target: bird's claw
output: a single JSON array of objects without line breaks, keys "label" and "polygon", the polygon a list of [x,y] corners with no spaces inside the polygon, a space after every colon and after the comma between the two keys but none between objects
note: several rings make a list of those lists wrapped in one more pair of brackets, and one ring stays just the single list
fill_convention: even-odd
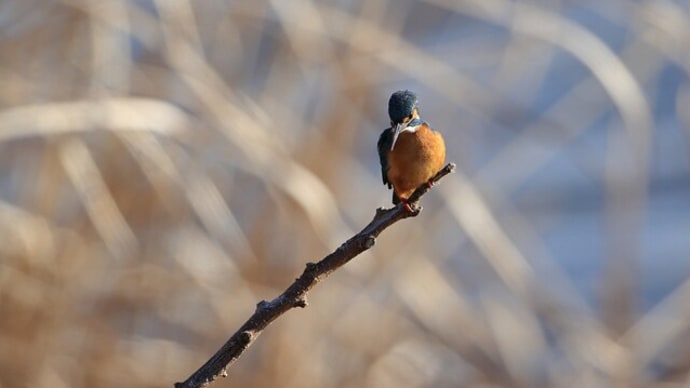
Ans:
[{"label": "bird's claw", "polygon": [[407,213],[414,213],[414,211],[412,207],[408,201],[406,200],[401,199],[401,202],[404,209]]}]

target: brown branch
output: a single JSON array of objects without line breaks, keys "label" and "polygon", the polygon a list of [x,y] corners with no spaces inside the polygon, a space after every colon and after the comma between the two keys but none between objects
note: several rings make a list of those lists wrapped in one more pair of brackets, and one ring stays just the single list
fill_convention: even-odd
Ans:
[{"label": "brown branch", "polygon": [[[253,314],[207,362],[183,382],[175,384],[175,388],[188,388],[205,386],[220,376],[227,376],[226,368],[235,361],[256,339],[269,324],[281,315],[294,307],[307,307],[307,293],[317,284],[338,268],[374,245],[376,237],[389,226],[402,219],[417,216],[422,209],[416,202],[430,189],[431,185],[421,185],[410,197],[409,202],[412,207],[412,212],[407,212],[402,204],[389,209],[378,208],[373,219],[364,229],[344,243],[332,253],[316,263],[307,263],[306,268],[300,277],[295,280],[281,295],[271,301],[262,301],[258,303]],[[434,176],[429,182],[433,184],[454,170],[455,164],[450,162]]]}]

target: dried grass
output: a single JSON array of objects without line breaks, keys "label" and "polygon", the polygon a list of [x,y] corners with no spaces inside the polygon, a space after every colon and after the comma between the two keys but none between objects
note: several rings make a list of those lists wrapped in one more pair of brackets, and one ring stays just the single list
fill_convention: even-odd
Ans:
[{"label": "dried grass", "polygon": [[[42,1],[6,0],[0,4],[0,365],[0,387],[166,387],[190,374],[248,317],[257,301],[275,296],[300,273],[304,263],[324,256],[371,218],[374,208],[390,201],[380,179],[374,143],[387,122],[385,104],[392,90],[411,87],[421,96],[422,116],[446,134],[450,160],[458,162],[461,170],[424,198],[425,213],[386,232],[373,248],[313,292],[308,309],[290,313],[272,326],[216,386],[259,387],[611,387],[682,387],[690,383],[689,276],[677,275],[677,286],[648,308],[640,304],[646,280],[642,264],[655,221],[646,214],[655,180],[653,165],[669,155],[654,146],[656,130],[669,124],[660,112],[659,94],[671,93],[674,119],[687,148],[690,59],[690,7],[677,1],[585,3],[489,0],[458,2],[448,0],[331,2],[294,1],[84,0]],[[576,225],[577,205],[586,206],[600,221],[585,227],[601,231],[601,272],[594,280],[571,274],[551,240],[559,225]],[[662,78],[670,66],[681,75],[677,92],[666,91]],[[583,179],[573,183],[552,172],[559,169]],[[551,85],[556,79],[572,86]]]}]

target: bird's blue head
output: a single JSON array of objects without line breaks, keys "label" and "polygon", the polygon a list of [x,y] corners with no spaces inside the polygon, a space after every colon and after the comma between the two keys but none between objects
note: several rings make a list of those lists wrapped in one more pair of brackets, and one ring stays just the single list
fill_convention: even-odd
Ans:
[{"label": "bird's blue head", "polygon": [[422,122],[419,116],[417,106],[417,96],[412,92],[408,90],[401,90],[392,94],[389,100],[389,106],[388,110],[391,121],[391,126],[393,129],[393,135],[391,147],[391,151],[393,150],[400,134],[404,132],[410,132],[414,133]]},{"label": "bird's blue head", "polygon": [[412,92],[408,90],[400,90],[392,94],[389,100],[388,112],[392,123],[396,124],[403,122],[405,118],[409,117],[417,106],[417,96]]}]

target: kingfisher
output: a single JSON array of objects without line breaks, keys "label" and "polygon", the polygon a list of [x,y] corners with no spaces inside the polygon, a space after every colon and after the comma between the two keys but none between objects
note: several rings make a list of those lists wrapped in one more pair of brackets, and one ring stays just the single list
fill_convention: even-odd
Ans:
[{"label": "kingfisher", "polygon": [[420,186],[425,183],[431,185],[430,179],[441,169],[445,161],[445,144],[442,136],[439,132],[435,131],[425,122],[420,119],[417,96],[409,90],[401,90],[392,94],[389,100],[388,109],[391,126],[382,132],[377,143],[383,183],[393,190],[393,204],[397,205],[402,202],[407,212],[413,212],[408,202],[409,196]]}]

